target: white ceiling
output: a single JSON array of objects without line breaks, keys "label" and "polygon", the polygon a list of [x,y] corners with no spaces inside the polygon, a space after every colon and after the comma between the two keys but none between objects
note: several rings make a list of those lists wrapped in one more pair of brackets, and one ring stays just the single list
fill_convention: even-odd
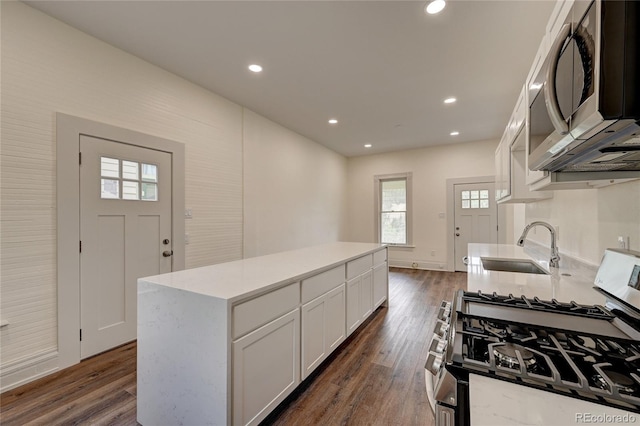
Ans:
[{"label": "white ceiling", "polygon": [[[215,92],[346,156],[355,156],[443,144],[500,138],[544,32],[545,26],[554,4],[552,0],[452,0],[441,14],[432,17],[423,13],[424,1],[30,1],[26,3],[81,30]],[[262,74],[253,74],[246,69],[252,62],[264,66]],[[459,102],[444,106],[443,99],[454,95]],[[327,120],[336,117],[340,122],[329,126]],[[454,129],[461,133],[455,137],[448,135]],[[362,146],[368,143],[374,145],[369,150]]]}]

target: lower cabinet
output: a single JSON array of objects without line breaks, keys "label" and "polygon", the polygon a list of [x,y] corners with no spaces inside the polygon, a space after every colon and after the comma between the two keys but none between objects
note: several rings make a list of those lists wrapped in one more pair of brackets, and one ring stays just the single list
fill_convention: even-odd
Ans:
[{"label": "lower cabinet", "polygon": [[294,390],[300,382],[300,309],[296,309],[265,325],[232,343],[233,371],[233,425],[240,425],[257,424]]},{"label": "lower cabinet", "polygon": [[373,289],[372,270],[368,271],[348,281],[346,285],[347,289],[346,295],[347,299],[346,319],[347,321],[347,335],[349,335],[358,328],[359,325],[370,315],[373,310]]},{"label": "lower cabinet", "polygon": [[346,338],[345,321],[346,288],[344,283],[338,287],[303,305],[301,309],[302,323],[301,343],[302,347],[302,379],[304,379]]},{"label": "lower cabinet", "polygon": [[373,268],[373,308],[375,309],[383,303],[388,297],[388,265],[386,261],[385,262]]}]

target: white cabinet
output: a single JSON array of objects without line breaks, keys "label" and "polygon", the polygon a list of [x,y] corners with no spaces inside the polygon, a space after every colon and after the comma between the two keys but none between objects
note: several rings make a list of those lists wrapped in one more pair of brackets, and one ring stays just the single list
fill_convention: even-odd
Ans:
[{"label": "white cabinet", "polygon": [[306,378],[329,354],[343,342],[346,337],[345,315],[346,311],[346,288],[344,282],[340,286],[313,300],[303,305],[301,309],[302,323],[301,343],[302,347],[302,379]]},{"label": "white cabinet", "polygon": [[257,424],[277,406],[300,383],[300,347],[299,338],[300,312],[298,308],[292,311],[239,339],[232,344],[233,359],[233,425]]},{"label": "white cabinet", "polygon": [[375,309],[384,303],[388,298],[388,265],[385,260],[383,263],[373,268],[373,309]]},{"label": "white cabinet", "polygon": [[551,193],[532,191],[527,184],[526,141],[528,132],[525,124],[528,108],[527,86],[524,86],[517,101],[509,123],[506,128],[500,143],[496,151],[496,202],[501,203],[519,203],[536,201],[551,197]]},{"label": "white cabinet", "polygon": [[346,311],[347,327],[347,335],[351,335],[371,313],[373,309],[373,275],[371,270],[367,270],[366,272],[348,281],[346,285],[347,291],[347,307]]},{"label": "white cabinet", "polygon": [[301,309],[302,323],[301,353],[302,359],[302,379],[306,378],[346,337],[346,289],[345,285],[346,265],[344,264],[324,272],[302,280],[302,305]]}]

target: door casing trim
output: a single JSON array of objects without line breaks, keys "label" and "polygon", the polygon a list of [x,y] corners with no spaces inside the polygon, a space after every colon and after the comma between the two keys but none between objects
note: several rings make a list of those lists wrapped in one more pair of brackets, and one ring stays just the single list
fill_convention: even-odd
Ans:
[{"label": "door casing trim", "polygon": [[80,238],[80,168],[79,164],[80,142],[80,134],[116,141],[126,141],[132,145],[172,153],[172,209],[173,271],[182,270],[185,266],[185,246],[184,242],[185,228],[184,217],[185,195],[185,147],[182,143],[114,126],[61,113],[56,113],[56,192],[57,214],[57,309],[59,370],[80,362],[80,262],[79,244]]},{"label": "door casing trim", "polygon": [[[446,222],[447,236],[447,271],[455,272],[455,250],[454,229],[455,220],[454,216],[455,210],[455,185],[460,184],[489,183],[495,183],[495,176],[478,176],[476,177],[452,178],[446,179],[447,207],[447,218]],[[496,215],[499,215],[498,210],[496,210]]]}]

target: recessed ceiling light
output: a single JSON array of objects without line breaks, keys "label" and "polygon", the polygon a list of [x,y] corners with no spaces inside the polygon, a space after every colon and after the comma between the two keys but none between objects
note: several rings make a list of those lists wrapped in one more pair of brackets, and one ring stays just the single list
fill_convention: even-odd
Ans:
[{"label": "recessed ceiling light", "polygon": [[436,14],[443,10],[446,4],[445,0],[433,0],[428,3],[425,8],[426,13],[431,14]]},{"label": "recessed ceiling light", "polygon": [[458,131],[454,131],[450,133],[451,136],[455,136],[459,135],[459,132]]},{"label": "recessed ceiling light", "polygon": [[365,144],[364,147],[366,148],[370,148],[373,146],[370,144]]},{"label": "recessed ceiling light", "polygon": [[328,122],[330,124],[337,124],[338,122],[338,120],[336,119],[329,119]]},{"label": "recessed ceiling light", "polygon": [[249,65],[249,70],[255,73],[258,73],[262,71],[263,70],[262,66],[255,64]]},{"label": "recessed ceiling light", "polygon": [[444,101],[445,104],[451,104],[456,102],[458,100],[454,97],[448,97],[450,98],[446,98]]}]

